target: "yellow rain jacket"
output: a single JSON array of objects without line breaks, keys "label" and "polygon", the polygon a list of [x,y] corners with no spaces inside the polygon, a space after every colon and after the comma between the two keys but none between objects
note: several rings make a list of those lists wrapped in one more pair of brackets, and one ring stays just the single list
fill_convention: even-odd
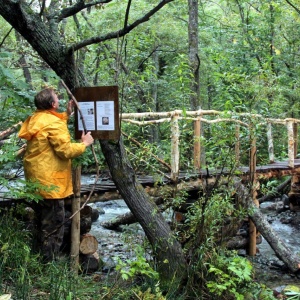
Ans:
[{"label": "yellow rain jacket", "polygon": [[39,194],[45,199],[61,199],[69,196],[73,194],[71,166],[71,159],[80,155],[85,151],[86,147],[83,143],[72,143],[70,135],[67,126],[68,115],[65,113],[59,113],[46,110],[37,110],[33,115],[28,118],[22,125],[19,133],[19,137],[27,140],[27,148],[23,159],[24,165],[24,171],[26,180],[31,180],[40,182],[43,186],[51,187],[56,186],[50,191],[39,190]]}]

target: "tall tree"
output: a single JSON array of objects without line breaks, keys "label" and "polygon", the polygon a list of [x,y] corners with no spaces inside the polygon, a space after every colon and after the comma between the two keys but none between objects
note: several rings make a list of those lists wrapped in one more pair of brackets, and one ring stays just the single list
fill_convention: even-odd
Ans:
[{"label": "tall tree", "polygon": [[[39,13],[35,10],[37,6],[27,4],[26,1],[0,0],[0,15],[20,33],[47,63],[65,82],[71,90],[77,87],[89,86],[84,75],[79,71],[74,58],[74,53],[84,47],[111,39],[121,37],[127,34],[136,27],[147,20],[172,0],[163,0],[147,12],[141,17],[130,24],[128,22],[129,5],[124,17],[124,27],[117,31],[101,35],[93,36],[70,45],[60,36],[59,23],[66,18],[74,16],[83,10],[101,4],[111,2],[111,0],[88,1],[78,0],[75,4],[68,6],[62,6],[62,1],[51,1],[47,9],[42,8]],[[159,212],[155,204],[150,201],[149,197],[137,180],[135,174],[126,154],[121,137],[118,141],[101,140],[100,144],[110,170],[113,179],[119,191],[134,215],[143,228],[148,239],[152,246],[158,265],[162,280],[173,279],[175,275],[179,279],[185,275],[186,263],[181,246],[173,235],[171,230],[163,217]]]},{"label": "tall tree", "polygon": [[189,21],[188,25],[189,47],[189,61],[192,74],[191,82],[191,86],[190,105],[191,110],[195,110],[199,109],[200,86],[200,79],[199,75],[200,61],[198,50],[199,46],[198,21],[198,0],[188,0],[189,8]]}]

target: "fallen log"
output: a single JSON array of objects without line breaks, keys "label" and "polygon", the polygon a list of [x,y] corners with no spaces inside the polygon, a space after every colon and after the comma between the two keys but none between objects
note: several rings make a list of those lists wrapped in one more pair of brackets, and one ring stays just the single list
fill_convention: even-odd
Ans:
[{"label": "fallen log", "polygon": [[[244,249],[248,247],[249,245],[249,237],[239,236],[234,236],[236,237],[232,237],[226,244],[226,248],[230,250]],[[258,235],[256,238],[256,244],[260,244],[262,242],[262,238],[261,235]]]},{"label": "fallen log", "polygon": [[22,121],[18,122],[17,124],[15,124],[11,127],[1,132],[0,133],[0,140],[4,139],[5,138],[18,130],[22,123]]},{"label": "fallen log", "polygon": [[103,222],[101,222],[101,226],[105,227],[104,228],[113,230],[118,228],[120,225],[131,224],[137,222],[135,217],[134,216],[131,212],[127,212],[127,213],[120,215],[110,220]]},{"label": "fallen log", "polygon": [[[133,214],[130,211],[126,213],[118,216],[110,220],[103,222],[101,222],[101,226],[102,226],[107,229],[115,230],[116,229],[121,225],[128,225],[137,222],[136,219]],[[159,198],[155,198],[154,201],[158,206],[163,200],[162,198],[158,197]]]},{"label": "fallen log", "polygon": [[250,218],[253,222],[260,233],[265,239],[269,244],[274,251],[278,258],[282,260],[290,270],[294,273],[300,270],[300,258],[293,253],[284,243],[277,234],[272,228],[263,215],[260,210],[255,204],[250,196],[249,190],[241,183],[240,179],[236,178],[234,181],[234,185],[237,197],[248,209],[248,213]]},{"label": "fallen log", "polygon": [[290,177],[278,186],[276,187],[275,191],[271,192],[272,193],[267,194],[262,197],[258,199],[259,203],[262,203],[267,201],[275,197],[274,196],[274,195],[279,194],[289,185],[291,184],[291,177]]},{"label": "fallen log", "polygon": [[85,255],[80,255],[80,265],[83,272],[89,274],[96,272],[103,264],[102,260],[99,257],[98,253],[96,252],[91,254]]},{"label": "fallen log", "polygon": [[79,250],[81,254],[86,255],[92,254],[96,252],[98,248],[98,242],[96,238],[92,235],[88,233],[83,235],[80,238],[80,243]]}]

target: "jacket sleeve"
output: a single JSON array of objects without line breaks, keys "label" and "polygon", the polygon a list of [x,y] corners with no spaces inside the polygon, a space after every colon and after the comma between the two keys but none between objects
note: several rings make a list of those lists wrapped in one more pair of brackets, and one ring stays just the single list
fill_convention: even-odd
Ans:
[{"label": "jacket sleeve", "polygon": [[74,158],[80,155],[86,150],[86,146],[82,143],[71,142],[71,139],[67,125],[65,120],[59,120],[59,121],[52,123],[49,127],[47,131],[48,131],[48,139],[56,154],[57,155],[61,158],[65,159],[69,159]]}]

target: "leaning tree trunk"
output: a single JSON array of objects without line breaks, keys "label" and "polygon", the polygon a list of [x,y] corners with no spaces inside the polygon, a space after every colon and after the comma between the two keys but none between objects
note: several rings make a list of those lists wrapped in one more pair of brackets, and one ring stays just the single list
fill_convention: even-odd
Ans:
[{"label": "leaning tree trunk", "polygon": [[174,237],[170,228],[154,203],[150,201],[150,198],[140,183],[137,182],[135,174],[131,165],[126,155],[122,140],[115,142],[101,140],[102,150],[109,166],[112,177],[119,191],[129,208],[144,230],[147,237],[148,238],[156,257],[160,274],[165,278],[173,278],[174,274],[178,278],[182,278],[185,274],[186,264],[180,243]]},{"label": "leaning tree trunk", "polygon": [[292,272],[297,272],[300,268],[300,260],[298,256],[294,255],[289,248],[286,247],[286,246],[269,224],[251,198],[249,190],[240,182],[240,179],[236,179],[234,184],[237,196],[248,209],[249,216],[261,234],[266,240],[279,258],[283,261]]},{"label": "leaning tree trunk", "polygon": [[[102,140],[100,143],[114,181],[120,193],[137,220],[143,228],[157,258],[158,268],[163,279],[173,280],[175,277],[179,280],[185,275],[186,269],[186,263],[181,245],[174,237],[166,221],[158,211],[157,206],[150,201],[148,196],[141,185],[137,181],[133,170],[129,162],[125,152],[122,140],[115,142]],[[75,63],[73,50],[66,45],[64,40],[59,35],[57,19],[53,18],[44,23],[40,15],[32,10],[29,5],[22,1],[0,0],[0,13],[31,45],[37,52],[48,64],[65,82],[71,91],[77,86],[86,87],[84,76],[78,70]],[[61,11],[55,11],[57,15]]]}]

